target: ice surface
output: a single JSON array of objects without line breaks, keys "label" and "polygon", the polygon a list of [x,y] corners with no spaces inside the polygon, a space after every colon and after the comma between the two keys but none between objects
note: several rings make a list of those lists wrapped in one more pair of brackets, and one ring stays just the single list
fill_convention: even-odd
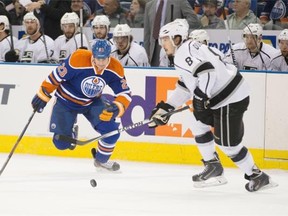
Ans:
[{"label": "ice surface", "polygon": [[[240,170],[235,168],[225,168],[225,175],[229,183],[221,186],[206,188],[194,188],[191,178],[192,175],[201,171],[203,167],[199,166],[160,164],[119,161],[122,171],[118,173],[104,172],[97,172],[93,165],[92,159],[82,159],[15,154],[0,177],[0,216],[12,215],[39,216],[45,215],[54,216],[66,215],[72,216],[76,215],[119,216],[162,216],[221,215],[249,215],[253,216],[274,215],[288,215],[288,172],[283,170],[266,170],[280,186],[276,188],[254,193],[247,192],[244,188],[246,182]],[[0,158],[0,166],[4,163],[8,155],[1,153]],[[89,183],[92,178],[97,181],[97,187],[93,188]]]}]

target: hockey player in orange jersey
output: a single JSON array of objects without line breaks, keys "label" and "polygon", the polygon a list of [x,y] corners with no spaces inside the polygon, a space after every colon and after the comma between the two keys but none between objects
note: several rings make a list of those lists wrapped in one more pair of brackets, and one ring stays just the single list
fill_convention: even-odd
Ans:
[{"label": "hockey player in orange jersey", "polygon": [[[57,139],[57,135],[64,135],[73,137],[73,125],[78,114],[83,114],[97,132],[104,134],[118,129],[119,124],[115,122],[115,118],[121,117],[129,105],[131,101],[130,89],[127,84],[123,68],[119,61],[110,56],[111,50],[111,46],[107,40],[98,40],[92,47],[92,51],[80,49],[71,54],[64,62],[52,71],[46,79],[42,83],[39,90],[32,100],[32,107],[38,112],[42,112],[47,103],[51,98],[51,93],[55,92],[56,101],[53,107],[50,123],[50,131],[54,133],[53,140],[54,145],[60,150],[73,149],[73,145],[69,142]],[[109,159],[112,154],[117,141],[120,135],[116,134],[99,141],[97,148],[93,148],[92,151],[94,158],[94,166],[103,168],[114,171],[119,170],[120,166],[117,162],[109,161]],[[112,89],[116,97],[113,101],[108,101],[101,96],[106,84]]]}]

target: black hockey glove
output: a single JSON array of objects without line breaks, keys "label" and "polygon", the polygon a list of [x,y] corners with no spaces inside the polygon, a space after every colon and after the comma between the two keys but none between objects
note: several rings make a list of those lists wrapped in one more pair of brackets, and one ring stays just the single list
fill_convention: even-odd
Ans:
[{"label": "black hockey glove", "polygon": [[46,105],[52,97],[47,91],[44,87],[41,87],[39,91],[33,98],[31,103],[34,110],[35,110],[39,113],[41,113]]},{"label": "black hockey glove", "polygon": [[205,111],[205,110],[210,108],[209,105],[209,103],[207,102],[209,98],[208,97],[205,93],[203,93],[198,87],[194,90],[193,105],[194,110],[199,111],[197,112]]},{"label": "black hockey glove", "polygon": [[15,50],[11,50],[7,52],[6,52],[5,56],[4,59],[5,57],[5,62],[17,62],[19,59],[19,55]]},{"label": "black hockey glove", "polygon": [[149,119],[154,121],[148,124],[149,129],[150,128],[154,128],[160,125],[164,125],[168,123],[170,116],[162,116],[169,112],[174,110],[175,108],[167,103],[166,103],[162,101],[161,102],[157,104],[157,105],[152,111]]}]

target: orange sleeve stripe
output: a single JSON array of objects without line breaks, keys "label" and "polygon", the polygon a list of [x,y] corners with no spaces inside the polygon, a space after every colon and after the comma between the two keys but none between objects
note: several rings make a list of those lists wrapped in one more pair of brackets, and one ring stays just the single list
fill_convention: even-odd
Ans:
[{"label": "orange sleeve stripe", "polygon": [[49,94],[53,92],[57,89],[58,86],[52,84],[46,81],[43,81],[41,86],[44,87]]},{"label": "orange sleeve stripe", "polygon": [[55,78],[52,73],[49,75],[49,78],[54,85],[59,85],[59,83]]},{"label": "orange sleeve stripe", "polygon": [[130,101],[125,97],[120,95],[116,97],[115,100],[115,101],[120,103],[124,106],[124,110],[126,110],[130,104]]},{"label": "orange sleeve stripe", "polygon": [[40,88],[39,91],[37,94],[40,99],[48,103],[51,98],[47,96],[46,95],[43,91],[41,86]]}]

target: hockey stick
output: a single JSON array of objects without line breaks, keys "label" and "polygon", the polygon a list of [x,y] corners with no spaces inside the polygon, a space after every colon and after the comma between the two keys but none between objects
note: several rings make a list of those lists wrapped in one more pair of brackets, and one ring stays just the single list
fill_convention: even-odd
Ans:
[{"label": "hockey stick", "polygon": [[80,43],[82,49],[83,46],[83,10],[81,7],[80,12]]},{"label": "hockey stick", "polygon": [[[145,120],[135,123],[113,131],[107,133],[100,136],[95,137],[88,140],[82,141],[75,139],[69,136],[59,134],[55,136],[56,139],[67,142],[79,145],[85,145],[91,142],[100,140],[129,130],[145,125],[154,121],[155,120],[146,119]],[[163,115],[162,117],[168,117],[176,113],[181,112],[190,108],[188,105],[176,110],[174,110]]]},{"label": "hockey stick", "polygon": [[234,51],[233,49],[231,40],[230,35],[230,29],[229,24],[227,20],[226,15],[225,9],[224,7],[225,5],[224,2],[222,7],[223,7],[222,11],[223,10],[222,12],[224,20],[225,28],[227,32],[227,37],[230,49],[232,60],[234,65],[237,66],[237,64]]},{"label": "hockey stick", "polygon": [[1,176],[7,165],[15,151],[17,147],[24,135],[28,127],[34,116],[36,112],[36,109],[35,109],[29,119],[23,130],[17,140],[9,154],[8,157],[2,167],[0,171],[0,176]]}]

